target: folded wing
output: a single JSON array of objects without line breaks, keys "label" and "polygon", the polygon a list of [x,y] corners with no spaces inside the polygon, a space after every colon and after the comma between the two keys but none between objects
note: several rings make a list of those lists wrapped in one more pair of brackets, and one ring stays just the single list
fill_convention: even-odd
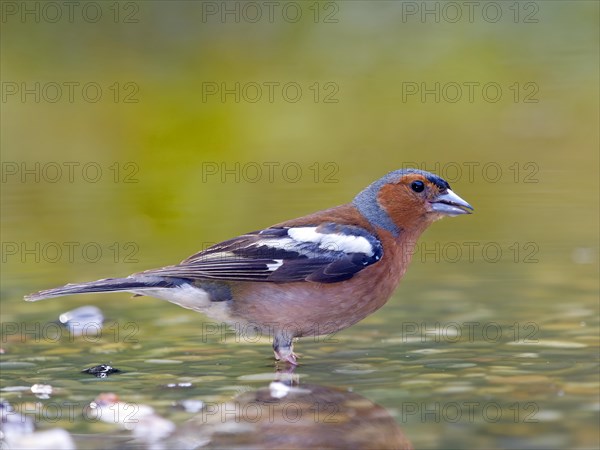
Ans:
[{"label": "folded wing", "polygon": [[145,275],[154,275],[187,279],[209,279],[239,281],[282,282],[307,281],[325,283],[334,283],[352,278],[358,272],[380,260],[383,255],[381,243],[376,237],[361,227],[328,223],[315,226],[289,227],[276,227],[246,234],[213,246],[188,258],[177,265],[141,272]]}]

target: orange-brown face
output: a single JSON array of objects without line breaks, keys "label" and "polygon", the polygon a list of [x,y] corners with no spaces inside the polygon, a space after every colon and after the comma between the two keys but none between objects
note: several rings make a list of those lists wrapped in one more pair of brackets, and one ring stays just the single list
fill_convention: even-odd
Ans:
[{"label": "orange-brown face", "polygon": [[380,189],[377,200],[396,225],[402,229],[421,228],[443,217],[469,213],[468,209],[472,209],[469,204],[452,192],[444,181],[440,179],[435,183],[420,173],[409,173],[402,176],[394,182],[386,184]]}]

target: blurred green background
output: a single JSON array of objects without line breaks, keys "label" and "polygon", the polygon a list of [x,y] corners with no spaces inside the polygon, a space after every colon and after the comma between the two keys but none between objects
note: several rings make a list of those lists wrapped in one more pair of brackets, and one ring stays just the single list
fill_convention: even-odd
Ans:
[{"label": "blurred green background", "polygon": [[[420,241],[435,253],[419,251],[399,291],[383,310],[340,335],[339,347],[370,348],[398,332],[398,320],[435,322],[471,316],[508,323],[535,321],[551,341],[576,341],[582,344],[571,364],[598,360],[599,139],[599,3],[587,1],[481,2],[471,10],[467,2],[254,2],[149,1],[145,2],[83,2],[72,11],[40,2],[2,2],[1,44],[2,256],[2,321],[53,320],[58,313],[87,301],[128,320],[143,317],[186,317],[192,327],[204,318],[154,299],[126,303],[124,297],[70,298],[32,305],[22,302],[23,294],[68,282],[109,277],[173,263],[210,244],[290,218],[349,201],[360,189],[390,170],[414,165],[446,177],[455,191],[475,207],[475,215],[436,223]],[[538,401],[549,401],[564,429],[549,421],[547,432],[561,434],[558,443],[570,446],[598,446],[590,427],[597,418],[598,387],[588,366],[587,372],[551,373],[548,382],[563,386],[575,380],[593,384],[581,395],[596,401],[581,408],[545,393]],[[371,379],[366,396],[394,411],[399,396],[413,394],[393,377],[383,382]],[[184,330],[139,320],[149,349],[192,338]],[[405,430],[416,446],[444,448],[444,428],[418,422]],[[526,430],[500,432],[526,441],[502,441],[493,430],[479,430],[485,439],[477,442],[469,432],[454,445],[516,445],[541,436]],[[406,347],[388,344],[381,357],[401,359]],[[31,348],[8,345],[7,352],[25,357]],[[565,352],[545,355],[547,363],[566,359]],[[489,244],[503,252],[497,257],[479,250]],[[454,262],[448,242],[464,251]],[[311,378],[327,382],[328,367]],[[477,243],[470,259],[465,242]],[[476,350],[493,355],[497,347]],[[468,346],[464,358],[476,351]]]}]

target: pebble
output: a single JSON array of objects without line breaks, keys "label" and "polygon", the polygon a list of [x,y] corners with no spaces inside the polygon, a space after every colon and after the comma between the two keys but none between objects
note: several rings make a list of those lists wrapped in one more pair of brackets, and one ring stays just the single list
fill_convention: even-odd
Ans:
[{"label": "pebble", "polygon": [[170,383],[166,385],[162,386],[164,387],[169,388],[189,388],[193,387],[193,384],[190,382],[181,382],[177,383]]},{"label": "pebble", "polygon": [[139,440],[149,443],[157,442],[165,438],[171,434],[177,429],[174,423],[157,415],[153,414],[143,418],[135,427],[132,434]]},{"label": "pebble", "polygon": [[31,392],[35,394],[37,398],[44,399],[48,399],[52,393],[53,389],[51,385],[37,384],[35,384],[30,387]]},{"label": "pebble", "polygon": [[114,373],[121,373],[121,370],[114,368],[109,365],[102,364],[82,370],[81,373],[85,373],[93,375],[98,378],[105,378]]},{"label": "pebble", "polygon": [[[9,440],[21,435],[31,433],[34,431],[34,424],[32,419],[30,416],[22,415],[14,410],[10,403],[4,400],[0,400],[0,423],[2,424],[2,428],[0,434],[4,439]],[[3,448],[0,444],[0,448]]]},{"label": "pebble", "polygon": [[204,406],[204,402],[201,400],[190,399],[186,399],[174,403],[173,406],[176,408],[181,408],[187,413],[195,414],[201,411]]},{"label": "pebble", "polygon": [[6,438],[7,448],[11,450],[31,449],[42,450],[75,450],[76,448],[75,444],[71,436],[66,430],[59,428],[49,430],[36,432],[7,439]]},{"label": "pebble", "polygon": [[121,428],[132,431],[133,436],[139,440],[151,444],[160,441],[172,433],[176,428],[174,423],[156,414],[153,408],[147,405],[132,403],[121,401],[117,395],[113,393],[103,393],[97,397],[95,401],[89,404],[89,409],[98,411],[96,417],[105,422],[118,424]]}]

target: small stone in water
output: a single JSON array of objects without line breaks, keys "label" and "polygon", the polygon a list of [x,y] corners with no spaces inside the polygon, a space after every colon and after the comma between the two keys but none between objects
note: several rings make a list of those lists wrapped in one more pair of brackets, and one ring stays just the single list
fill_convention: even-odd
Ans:
[{"label": "small stone in water", "polygon": [[75,444],[70,434],[65,430],[61,428],[55,428],[49,430],[36,432],[19,436],[15,439],[8,439],[6,448],[15,449],[27,449],[50,450],[75,450],[76,448]]},{"label": "small stone in water", "polygon": [[145,405],[125,402],[120,400],[116,394],[112,393],[102,393],[88,406],[92,410],[96,410],[98,417],[104,422],[117,424],[122,428],[126,430],[132,431],[133,437],[146,443],[151,444],[159,441],[175,431],[175,424],[172,422],[156,414],[152,407]]},{"label": "small stone in water", "polygon": [[122,372],[122,371],[111,366],[102,364],[102,365],[95,366],[87,369],[83,369],[82,373],[87,373],[95,376],[98,378],[105,378],[109,375]]},{"label": "small stone in water", "polygon": [[[133,432],[134,437],[149,444],[155,443],[166,437],[175,431],[176,427],[174,423],[155,414],[151,414],[141,419],[138,424],[134,427]],[[154,447],[150,446],[148,447],[152,448]]]},{"label": "small stone in water", "polygon": [[204,402],[200,400],[188,399],[182,400],[174,403],[174,407],[183,409],[187,413],[192,413],[194,414],[200,412],[204,406]]},{"label": "small stone in water", "polygon": [[188,388],[193,387],[192,383],[190,382],[182,382],[178,383],[170,383],[166,385],[164,385],[164,387],[171,388]]},{"label": "small stone in water", "polygon": [[[2,424],[2,428],[0,432],[0,436],[4,439],[8,439],[25,434],[33,433],[34,429],[34,423],[30,416],[22,415],[16,412],[12,406],[5,399],[0,399],[0,423]],[[3,448],[0,444],[0,448]]]},{"label": "small stone in water", "polygon": [[51,385],[37,384],[35,384],[31,386],[31,392],[35,394],[38,398],[44,399],[48,399],[52,393],[53,389]]}]

